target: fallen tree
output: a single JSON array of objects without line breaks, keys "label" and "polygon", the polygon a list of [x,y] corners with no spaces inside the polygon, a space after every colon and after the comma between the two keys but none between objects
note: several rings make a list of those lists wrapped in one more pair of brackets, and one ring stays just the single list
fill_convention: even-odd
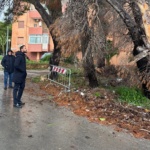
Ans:
[{"label": "fallen tree", "polygon": [[133,55],[135,56],[135,60],[137,64],[137,66],[140,72],[140,77],[144,91],[145,95],[150,98],[150,92],[149,94],[150,87],[149,66],[150,42],[150,5],[148,1],[146,0],[136,0],[126,1],[126,3],[128,3],[132,11],[132,15],[129,15],[127,12],[120,4],[117,0],[106,0],[117,12],[120,16],[124,22],[129,32],[129,34],[134,44]]},{"label": "fallen tree", "polygon": [[[92,87],[98,86],[98,83],[95,71],[95,66],[94,61],[97,57],[97,62],[96,66],[100,67],[104,65],[104,60],[106,53],[106,38],[104,30],[103,21],[100,16],[101,13],[100,8],[101,4],[105,7],[106,2],[111,5],[113,9],[117,12],[128,30],[128,34],[130,37],[134,45],[133,54],[135,57],[134,61],[136,61],[141,77],[140,77],[145,94],[149,97],[149,91],[150,86],[149,79],[149,57],[150,39],[150,35],[149,31],[150,27],[150,9],[149,11],[150,3],[146,0],[105,0],[107,1],[101,0],[70,0],[67,5],[66,13],[61,17],[61,0],[45,0],[47,1],[33,0],[28,1],[20,0],[15,0],[13,4],[12,10],[13,14],[18,15],[20,8],[23,10],[28,10],[28,5],[23,5],[25,7],[21,7],[23,2],[28,2],[32,3],[41,15],[43,20],[49,28],[54,42],[54,60],[58,60],[62,53],[68,53],[66,54],[75,53],[78,51],[82,51],[83,59],[83,67],[85,71],[85,75],[89,81],[89,85]],[[49,9],[50,13],[48,14],[43,6],[40,2],[45,2],[45,3]],[[5,0],[1,2],[0,8],[2,8],[7,1]],[[130,8],[130,12],[125,8],[125,4]],[[59,64],[59,61],[56,63]]]}]

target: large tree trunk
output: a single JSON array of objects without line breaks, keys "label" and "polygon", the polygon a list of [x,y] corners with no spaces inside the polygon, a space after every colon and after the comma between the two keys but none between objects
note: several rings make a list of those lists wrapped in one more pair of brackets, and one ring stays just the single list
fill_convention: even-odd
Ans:
[{"label": "large tree trunk", "polygon": [[91,48],[91,45],[92,43],[86,41],[90,41],[90,34],[87,30],[87,32],[84,33],[86,33],[83,37],[81,45],[82,45],[81,50],[82,48],[83,61],[83,65],[85,77],[87,78],[89,82],[89,86],[93,88],[98,86],[98,81],[96,75],[95,68],[94,64],[93,59]]},{"label": "large tree trunk", "polygon": [[53,20],[51,15],[48,14],[45,9],[41,4],[39,0],[30,0],[30,3],[34,5],[36,9],[40,14],[43,20],[47,26],[49,29],[49,27],[52,23],[52,19]]},{"label": "large tree trunk", "polygon": [[58,41],[56,39],[55,35],[53,35],[53,30],[50,31],[53,41],[54,47],[52,58],[51,56],[50,61],[50,65],[54,65],[58,66],[60,61],[61,55],[61,51],[59,47],[58,46]]},{"label": "large tree trunk", "polygon": [[[29,1],[34,5],[37,10],[41,15],[43,20],[47,26],[49,28],[52,23],[53,23],[54,19],[58,18],[57,17],[57,14],[59,17],[60,13],[58,13],[54,15],[52,16],[51,14],[53,13],[48,14],[41,4],[40,1],[34,0]],[[54,36],[52,31],[50,31],[50,33],[52,37],[54,45],[54,48],[52,57],[50,61],[51,66],[52,65],[56,65],[58,66],[60,61],[61,53],[60,48],[58,48],[58,41],[56,39],[55,34]],[[57,4],[59,2],[61,6],[61,0],[57,0]],[[53,2],[55,5],[55,1],[53,1],[51,5],[53,6]],[[60,9],[59,12],[61,12],[61,8],[58,9]],[[56,11],[58,12],[58,10]],[[54,17],[55,15],[55,18]]]},{"label": "large tree trunk", "polygon": [[148,76],[150,66],[149,65],[149,57],[150,39],[150,16],[149,18],[150,14],[149,7],[146,1],[147,0],[143,0],[131,1],[132,5],[131,6],[134,18],[134,21],[132,18],[123,8],[116,0],[106,0],[118,13],[123,20],[129,31],[129,33],[134,44],[133,55],[135,56],[135,60],[138,68],[142,77],[140,77],[142,84],[143,89],[146,96],[150,98],[150,94],[149,89],[150,91],[149,74]]},{"label": "large tree trunk", "polygon": [[93,88],[98,86],[98,81],[96,76],[95,67],[93,61],[92,52],[91,54],[90,48],[90,46],[87,50],[85,55],[83,56],[85,56],[83,60],[83,65],[85,76],[88,78],[89,82],[89,86]]}]

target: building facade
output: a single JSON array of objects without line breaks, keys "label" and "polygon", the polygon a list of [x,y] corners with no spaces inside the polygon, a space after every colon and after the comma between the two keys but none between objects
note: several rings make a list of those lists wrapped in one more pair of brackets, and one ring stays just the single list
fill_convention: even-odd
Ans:
[{"label": "building facade", "polygon": [[51,37],[49,33],[49,30],[43,21],[40,15],[33,5],[31,5],[29,11],[18,18],[18,20],[12,24],[12,35],[11,44],[11,48],[13,51],[14,52],[18,51],[20,46],[23,45],[25,45],[27,49],[27,56],[28,56],[30,60],[36,60],[38,61],[43,53],[52,51],[53,49],[53,42]]}]

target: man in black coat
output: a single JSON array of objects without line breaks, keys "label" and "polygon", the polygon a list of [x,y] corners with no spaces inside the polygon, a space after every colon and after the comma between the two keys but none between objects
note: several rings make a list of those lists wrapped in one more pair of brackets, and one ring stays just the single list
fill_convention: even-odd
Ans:
[{"label": "man in black coat", "polygon": [[13,93],[14,107],[21,108],[25,103],[22,102],[21,99],[25,86],[25,82],[27,74],[26,69],[26,57],[25,52],[26,54],[26,49],[25,45],[23,45],[20,47],[20,51],[16,52],[16,56],[14,66],[14,73],[13,78],[14,86]]},{"label": "man in black coat", "polygon": [[4,68],[4,88],[6,91],[7,88],[8,80],[9,78],[9,88],[13,88],[12,83],[12,81],[14,69],[15,56],[13,55],[11,54],[13,54],[12,50],[8,50],[7,53],[8,54],[4,56],[1,62],[1,64]]}]

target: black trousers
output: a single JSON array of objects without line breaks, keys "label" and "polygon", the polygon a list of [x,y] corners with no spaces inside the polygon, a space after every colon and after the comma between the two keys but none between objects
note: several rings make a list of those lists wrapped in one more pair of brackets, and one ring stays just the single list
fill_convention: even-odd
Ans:
[{"label": "black trousers", "polygon": [[13,95],[14,105],[19,104],[21,103],[21,99],[25,86],[25,81],[21,83],[14,83]]}]

